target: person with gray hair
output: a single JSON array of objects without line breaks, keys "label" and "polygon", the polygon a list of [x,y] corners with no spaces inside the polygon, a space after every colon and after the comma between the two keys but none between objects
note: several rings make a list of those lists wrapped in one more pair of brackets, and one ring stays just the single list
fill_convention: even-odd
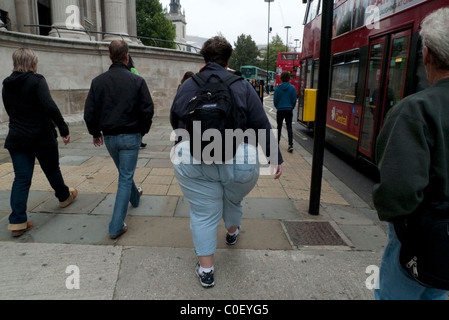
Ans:
[{"label": "person with gray hair", "polygon": [[374,291],[375,299],[380,300],[446,300],[449,292],[444,289],[420,284],[400,263],[401,246],[405,243],[397,223],[421,215],[430,208],[432,204],[449,202],[449,93],[449,34],[446,29],[449,24],[449,7],[443,7],[431,13],[422,21],[420,34],[422,42],[422,51],[423,61],[430,87],[405,98],[395,105],[388,113],[383,127],[376,141],[376,160],[381,179],[373,186],[373,201],[380,220],[388,222],[388,242],[385,248],[380,266],[378,287]]},{"label": "person with gray hair", "polygon": [[47,82],[43,75],[37,73],[38,67],[38,56],[35,51],[28,48],[19,48],[13,52],[12,58],[13,62],[13,73],[3,81],[2,97],[6,111],[9,117],[9,128],[4,147],[9,151],[13,165],[15,176],[11,191],[10,202],[12,211],[9,217],[9,223],[8,227],[13,237],[19,237],[32,228],[34,224],[27,217],[27,202],[31,185],[36,159],[37,159],[53,190],[61,208],[64,208],[71,204],[78,194],[77,190],[66,185],[60,169],[57,133],[54,127],[57,127],[62,138],[64,144],[70,143],[69,128],[56,104],[52,98]]}]

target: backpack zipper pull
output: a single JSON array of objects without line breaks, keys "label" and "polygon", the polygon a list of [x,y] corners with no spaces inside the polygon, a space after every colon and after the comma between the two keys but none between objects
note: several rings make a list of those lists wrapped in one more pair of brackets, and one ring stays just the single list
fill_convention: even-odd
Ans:
[{"label": "backpack zipper pull", "polygon": [[412,268],[413,275],[416,277],[418,277],[417,264],[417,258],[415,255],[406,265],[407,268]]}]

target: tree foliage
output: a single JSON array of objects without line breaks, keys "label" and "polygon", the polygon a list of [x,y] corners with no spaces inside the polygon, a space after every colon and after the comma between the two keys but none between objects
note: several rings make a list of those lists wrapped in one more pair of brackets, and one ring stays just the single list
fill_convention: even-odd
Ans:
[{"label": "tree foliage", "polygon": [[[166,18],[167,11],[161,7],[162,5],[159,0],[136,0],[136,12],[137,34],[141,39],[142,43],[149,46],[153,46],[169,48],[176,48],[176,46],[173,42],[176,36],[176,32],[175,27],[171,21]],[[146,39],[146,38],[151,38],[156,40]]]},{"label": "tree foliage", "polygon": [[234,50],[232,55],[230,59],[229,67],[236,70],[240,70],[240,67],[246,65],[257,65],[258,61],[258,57],[260,56],[260,52],[256,44],[252,39],[251,35],[247,36],[243,34],[238,37],[236,42],[234,44]]},{"label": "tree foliage", "polygon": [[285,45],[278,34],[272,37],[269,47],[269,57],[267,57],[268,52],[264,49],[263,55],[261,52],[254,41],[253,41],[251,36],[242,34],[237,38],[237,42],[234,43],[234,51],[230,60],[229,67],[238,71],[242,65],[254,65],[265,70],[267,69],[267,58],[268,60],[268,71],[276,71],[276,66],[277,56],[279,52],[285,52]]},{"label": "tree foliage", "polygon": [[[276,66],[278,53],[281,52],[285,52],[286,48],[286,46],[278,34],[277,33],[274,37],[273,35],[271,42],[270,41],[269,54],[268,61],[269,71],[276,71]],[[264,61],[265,65],[264,69],[266,69],[267,63],[267,52],[265,52],[264,57]]]}]

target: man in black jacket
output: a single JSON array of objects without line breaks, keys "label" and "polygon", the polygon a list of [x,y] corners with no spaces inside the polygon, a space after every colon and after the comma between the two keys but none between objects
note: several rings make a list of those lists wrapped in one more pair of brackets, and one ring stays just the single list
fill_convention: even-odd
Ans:
[{"label": "man in black jacket", "polygon": [[136,187],[133,178],[137,163],[139,150],[143,135],[149,132],[154,114],[154,105],[147,84],[143,78],[130,72],[127,67],[129,59],[129,48],[125,41],[114,40],[110,43],[109,51],[112,64],[107,72],[93,79],[85,104],[84,118],[89,132],[93,137],[93,144],[97,147],[101,146],[104,142],[119,172],[119,179],[113,214],[109,227],[109,234],[111,239],[116,239],[128,230],[125,221],[129,201],[134,208],[139,205],[142,189]]}]

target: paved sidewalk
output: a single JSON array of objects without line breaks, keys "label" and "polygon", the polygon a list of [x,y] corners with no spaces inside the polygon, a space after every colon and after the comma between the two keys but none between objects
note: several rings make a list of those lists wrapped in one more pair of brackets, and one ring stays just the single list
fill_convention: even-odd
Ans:
[{"label": "paved sidewalk", "polygon": [[[147,148],[141,150],[135,177],[136,183],[144,189],[140,207],[129,209],[127,218],[128,232],[115,241],[108,238],[108,227],[117,188],[117,171],[105,147],[95,148],[79,114],[65,118],[71,125],[72,142],[67,146],[60,144],[60,164],[67,185],[78,188],[79,195],[75,202],[65,209],[60,209],[49,185],[39,166],[36,166],[28,204],[29,218],[34,221],[35,227],[18,239],[12,238],[8,229],[9,197],[14,175],[9,155],[5,149],[0,149],[0,299],[87,300],[367,300],[373,300],[372,282],[386,241],[385,225],[378,221],[376,213],[353,192],[324,167],[323,174],[320,214],[315,216],[308,214],[312,156],[297,144],[293,153],[288,153],[286,139],[280,140],[284,158],[283,174],[280,180],[274,180],[271,176],[261,175],[255,188],[244,201],[244,217],[241,236],[236,246],[227,246],[224,240],[226,231],[222,223],[219,229],[219,240],[215,264],[215,287],[208,289],[202,288],[194,272],[196,260],[189,228],[189,207],[175,179],[169,156],[173,144],[170,140],[171,129],[168,117],[155,117],[151,131],[144,138]],[[270,120],[275,128],[271,97],[264,100]],[[3,147],[4,136],[0,134],[0,143]]]}]

